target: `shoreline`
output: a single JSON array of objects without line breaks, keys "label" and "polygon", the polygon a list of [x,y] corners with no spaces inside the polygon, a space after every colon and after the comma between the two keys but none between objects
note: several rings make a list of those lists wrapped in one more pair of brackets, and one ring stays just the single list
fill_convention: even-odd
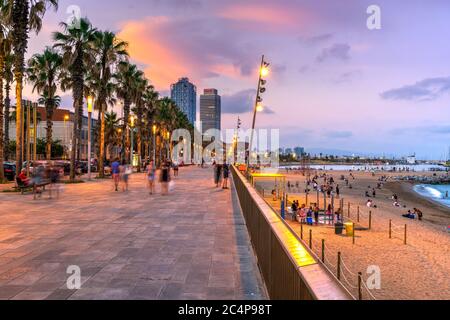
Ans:
[{"label": "shoreline", "polygon": [[[415,203],[415,207],[423,207],[427,209],[421,211],[426,211],[430,213],[425,215],[423,220],[431,223],[438,226],[442,226],[444,224],[448,225],[450,222],[450,208],[440,203],[422,195],[413,190],[414,186],[422,184],[415,182],[397,182],[389,182],[385,184],[385,188],[393,193],[397,194],[399,198],[409,203]],[[432,219],[429,219],[431,215]]]}]

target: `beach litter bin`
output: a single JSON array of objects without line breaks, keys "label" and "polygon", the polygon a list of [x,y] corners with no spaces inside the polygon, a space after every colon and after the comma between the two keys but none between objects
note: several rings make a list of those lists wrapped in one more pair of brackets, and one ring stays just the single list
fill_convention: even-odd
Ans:
[{"label": "beach litter bin", "polygon": [[341,222],[337,222],[335,225],[335,234],[337,235],[341,235],[343,232],[344,226]]},{"label": "beach litter bin", "polygon": [[346,223],[344,224],[346,231],[346,235],[349,236],[353,236],[354,230],[354,228],[353,223]]}]

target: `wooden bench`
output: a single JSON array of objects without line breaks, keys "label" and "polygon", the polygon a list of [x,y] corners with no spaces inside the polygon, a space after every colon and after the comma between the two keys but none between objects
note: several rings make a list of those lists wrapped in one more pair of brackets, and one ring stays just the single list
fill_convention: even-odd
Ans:
[{"label": "wooden bench", "polygon": [[45,191],[45,188],[46,186],[51,184],[51,181],[49,180],[43,180],[42,182],[34,184],[33,187],[33,199],[35,200],[38,193],[38,188],[42,188],[42,191]]},{"label": "wooden bench", "polygon": [[16,178],[16,182],[17,186],[16,187],[21,193],[22,196],[27,190],[31,190],[32,188],[33,187],[24,185],[22,181],[18,178]]}]

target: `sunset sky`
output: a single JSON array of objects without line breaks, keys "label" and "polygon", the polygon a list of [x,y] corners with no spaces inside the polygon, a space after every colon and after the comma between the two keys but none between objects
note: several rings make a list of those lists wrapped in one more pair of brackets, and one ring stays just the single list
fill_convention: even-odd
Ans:
[{"label": "sunset sky", "polygon": [[[324,0],[221,1],[215,0],[108,0],[60,0],[59,12],[49,12],[46,16],[43,31],[37,36],[31,34],[29,54],[38,52],[51,43],[51,33],[59,29],[58,22],[67,20],[66,7],[77,4],[96,28],[118,32],[120,38],[129,42],[132,61],[140,66],[158,90],[167,95],[169,85],[181,77],[189,77],[197,86],[199,94],[205,88],[213,87],[218,89],[223,98],[223,128],[233,128],[239,115],[247,128],[251,125],[251,111],[257,82],[258,64],[263,53],[272,65],[264,100],[266,112],[258,115],[258,127],[280,128],[282,146],[346,150],[354,152],[405,155],[416,152],[420,158],[440,159],[447,155],[450,142],[450,2],[446,0],[369,0],[328,1]],[[382,12],[382,29],[370,31],[366,25],[368,5],[380,5]],[[63,108],[69,108],[71,104],[70,93],[65,94]],[[25,94],[31,98],[29,87]]]}]

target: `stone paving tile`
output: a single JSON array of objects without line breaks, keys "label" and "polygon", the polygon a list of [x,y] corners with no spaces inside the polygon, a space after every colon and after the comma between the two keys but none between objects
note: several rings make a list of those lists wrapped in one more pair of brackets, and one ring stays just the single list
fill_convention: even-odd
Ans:
[{"label": "stone paving tile", "polygon": [[[131,177],[129,193],[114,193],[111,180],[87,182],[83,184],[67,186],[59,200],[50,200],[45,197],[34,201],[30,195],[0,194],[0,299],[50,300],[123,299],[265,299],[264,293],[242,215],[235,208],[236,199],[230,192],[214,188],[211,179],[211,170],[192,167],[180,170],[180,178],[175,178],[175,191],[165,198],[158,194],[151,197],[143,187],[144,175],[136,174]],[[66,289],[67,267],[75,264],[81,268],[81,290],[70,290]]]}]

